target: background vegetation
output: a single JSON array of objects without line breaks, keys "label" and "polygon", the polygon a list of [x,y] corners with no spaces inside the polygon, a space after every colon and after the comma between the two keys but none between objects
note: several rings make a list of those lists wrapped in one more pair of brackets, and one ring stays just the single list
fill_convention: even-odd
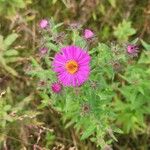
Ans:
[{"label": "background vegetation", "polygon": [[[4,150],[37,149],[64,149],[72,150],[78,147],[79,150],[97,150],[96,146],[90,140],[80,141],[80,135],[78,135],[72,125],[66,129],[66,125],[62,119],[60,114],[50,107],[42,108],[41,103],[42,98],[37,89],[37,82],[27,75],[27,73],[30,69],[30,56],[37,57],[39,46],[39,42],[41,37],[38,23],[43,17],[48,19],[52,18],[58,23],[63,22],[66,27],[75,22],[78,22],[83,25],[83,28],[91,28],[96,34],[99,41],[108,43],[116,41],[120,43],[124,43],[137,37],[140,40],[139,47],[143,47],[147,50],[150,50],[149,42],[150,40],[150,1],[146,0],[42,0],[0,0],[0,83],[0,149]],[[137,113],[139,109],[142,113],[142,119],[137,117],[141,122],[140,124],[147,127],[141,131],[137,130],[137,126],[129,121],[127,114],[130,106],[124,103],[116,103],[121,119],[123,115],[125,119],[120,121],[123,123],[121,127],[125,133],[117,136],[118,142],[113,142],[113,149],[120,150],[125,150],[129,149],[134,150],[146,150],[150,149],[150,119],[149,115],[144,115],[149,111],[148,107],[137,107]],[[142,59],[149,66],[150,59]],[[131,94],[127,93],[122,93],[127,96]],[[124,91],[129,91],[129,89],[124,89]],[[48,101],[50,99],[43,98]],[[119,110],[121,107],[123,111]],[[130,77],[133,74],[129,74]],[[108,146],[107,149],[111,149]],[[141,88],[141,93],[143,92]]]}]

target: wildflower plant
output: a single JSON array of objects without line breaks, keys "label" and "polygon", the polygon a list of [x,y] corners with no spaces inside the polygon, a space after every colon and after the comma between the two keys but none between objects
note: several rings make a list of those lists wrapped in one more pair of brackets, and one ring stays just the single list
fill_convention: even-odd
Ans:
[{"label": "wildflower plant", "polygon": [[[81,137],[81,140],[89,139],[97,144],[98,147],[104,148],[111,144],[113,140],[117,141],[116,135],[119,133],[132,133],[136,136],[136,131],[144,132],[146,130],[147,126],[144,121],[150,112],[149,108],[150,104],[149,98],[150,96],[150,88],[149,84],[150,78],[150,69],[147,68],[150,64],[150,53],[149,49],[145,50],[143,48],[138,49],[136,45],[137,41],[129,42],[129,45],[125,46],[121,43],[110,43],[106,44],[98,42],[94,47],[90,44],[88,42],[85,37],[91,38],[95,36],[95,33],[88,29],[83,32],[81,28],[69,28],[65,31],[63,31],[65,35],[56,43],[56,37],[58,37],[61,32],[62,23],[55,25],[51,19],[51,25],[43,29],[42,36],[42,43],[39,47],[43,56],[43,47],[47,50],[43,57],[35,58],[31,57],[32,63],[32,70],[28,72],[32,77],[36,78],[40,81],[46,82],[44,88],[37,89],[41,99],[41,107],[39,108],[51,107],[61,114],[63,122],[66,128],[73,125]],[[131,55],[136,54],[137,57],[128,57]]]}]

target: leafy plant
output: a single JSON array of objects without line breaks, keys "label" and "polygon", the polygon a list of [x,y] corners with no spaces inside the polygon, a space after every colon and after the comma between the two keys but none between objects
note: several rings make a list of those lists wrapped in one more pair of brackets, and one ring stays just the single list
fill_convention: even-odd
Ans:
[{"label": "leafy plant", "polygon": [[[13,95],[10,87],[7,87],[7,88],[4,95],[0,96],[0,123],[1,121],[0,128],[0,146],[1,150],[3,148],[3,144],[7,141],[7,137],[10,137],[11,139],[11,135],[14,131],[19,132],[21,131],[22,125],[20,124],[29,125],[38,124],[36,121],[35,117],[40,114],[39,113],[39,112],[31,110],[25,109],[31,101],[32,99],[33,101],[33,95],[32,93],[28,96],[22,99],[22,101],[16,104],[12,101],[13,99]],[[19,124],[18,123],[21,125],[17,127],[17,128],[15,127]],[[15,137],[18,138],[20,137]],[[17,97],[16,98],[17,100]]]},{"label": "leafy plant", "polygon": [[[0,37],[4,41],[0,43],[0,81],[0,149],[46,149],[62,149],[60,148],[52,147],[62,142],[66,147],[63,149],[98,149],[90,140],[94,142],[105,149],[110,149],[108,145],[114,140],[120,142],[114,142],[113,149],[149,149],[149,100],[148,85],[149,81],[150,47],[148,41],[149,26],[148,22],[149,14],[147,6],[148,0],[138,1],[131,0],[129,5],[128,1],[119,1],[113,0],[101,1],[98,5],[92,4],[91,0],[75,1],[75,4],[70,0],[64,0],[64,2],[56,0],[47,0],[43,1],[29,0],[0,0],[0,4],[1,30],[5,36],[12,32],[9,29],[13,26],[14,31],[17,30],[22,37],[22,33],[28,34],[29,27],[35,36],[34,42],[28,42],[23,38],[18,38],[6,49],[1,47],[7,37]],[[60,49],[69,44],[75,44],[84,49],[88,49],[88,52],[91,56],[91,63],[92,71],[89,79],[85,84],[78,88],[69,88],[63,87],[62,92],[58,94],[54,93],[51,88],[52,83],[57,81],[57,77],[52,70],[52,65],[53,57]],[[101,41],[107,41],[108,44],[98,42],[93,39],[88,41],[83,38],[82,29],[70,31],[70,28],[65,30],[66,34],[60,34],[62,23],[59,28],[52,22],[52,29],[42,31],[42,40],[38,41],[38,35],[35,31],[39,31],[36,27],[36,19],[46,17],[54,16],[57,21],[65,21],[65,26],[76,18],[85,20],[88,24],[83,24],[97,33],[95,38],[100,38]],[[48,47],[48,53],[42,55],[40,54],[31,56],[32,63],[32,67],[27,66],[26,71],[34,78],[29,78],[23,74],[29,54],[31,49],[35,49],[36,42],[40,42],[39,47]],[[132,57],[127,53],[125,43],[139,45],[139,53],[137,57]],[[133,31],[126,31],[135,28],[141,40],[137,39],[131,42],[128,41],[131,35],[135,35]],[[130,21],[124,21],[131,23],[127,26],[120,22],[123,16],[130,16]],[[20,47],[20,42],[25,44],[26,47],[22,53],[17,50],[18,44]],[[114,37],[124,45],[108,42],[114,40]],[[112,36],[114,24],[115,26],[114,33]],[[75,126],[77,134],[73,131]],[[77,140],[79,136],[82,141]],[[31,85],[35,83],[35,88]],[[28,3],[32,4],[26,7]],[[50,131],[54,129],[55,133]],[[69,146],[74,144],[73,148]],[[110,18],[109,14],[113,14]],[[9,22],[5,18],[10,19]],[[23,54],[24,58],[20,58]],[[28,29],[26,31],[26,24]],[[116,134],[121,133],[121,135]]]},{"label": "leafy plant", "polygon": [[6,0],[0,0],[0,17],[2,15],[9,16],[9,17],[16,14],[16,11],[21,8],[25,8],[26,5],[25,4],[24,0],[8,0],[10,1]]},{"label": "leafy plant", "polygon": [[120,41],[125,42],[127,42],[129,37],[130,36],[134,35],[136,32],[136,30],[135,29],[131,27],[131,22],[129,21],[123,20],[121,24],[120,22],[116,28],[115,26],[114,33],[115,37]]},{"label": "leafy plant", "polygon": [[[109,144],[114,140],[117,141],[115,136],[115,132],[119,133],[123,133],[122,130],[126,133],[132,132],[135,136],[137,131],[144,132],[146,125],[144,121],[146,115],[150,114],[148,109],[150,104],[148,100],[149,94],[149,90],[148,83],[150,75],[148,69],[144,74],[144,70],[146,70],[145,63],[141,62],[150,62],[143,60],[148,55],[143,52],[143,56],[136,62],[136,61],[127,50],[127,48],[122,45],[118,45],[114,44],[110,45],[107,45],[103,43],[99,43],[96,47],[92,48],[88,51],[92,58],[91,67],[91,72],[90,79],[86,83],[81,86],[76,88],[70,87],[64,87],[62,93],[58,94],[54,93],[49,87],[55,82],[57,82],[57,78],[53,71],[52,66],[52,62],[50,54],[54,52],[58,52],[66,43],[66,39],[65,42],[60,41],[57,45],[54,40],[54,35],[60,34],[57,29],[60,26],[52,23],[51,30],[51,37],[48,30],[44,33],[45,41],[45,47],[48,47],[48,52],[42,57],[40,65],[36,60],[32,58],[32,69],[30,72],[31,75],[45,82],[47,84],[44,86],[40,86],[41,91],[39,95],[43,98],[41,106],[43,108],[50,105],[57,111],[62,113],[63,122],[66,124],[66,128],[72,125],[74,125],[78,133],[81,134],[81,140],[84,140],[88,138],[92,141],[97,143],[97,146],[104,147]],[[72,41],[74,45],[79,46],[84,49],[86,48],[88,43],[84,38],[80,36],[80,32],[76,29],[72,31]],[[131,34],[127,34],[119,37],[121,39],[126,39]],[[122,125],[121,129],[114,125],[116,121],[118,125]],[[119,33],[117,30],[116,35]],[[124,22],[123,25],[127,23]],[[134,43],[137,41],[136,39]],[[130,61],[132,62],[130,65]]]},{"label": "leafy plant", "polygon": [[4,39],[2,35],[0,35],[0,46],[1,44],[0,53],[0,65],[2,68],[3,69],[4,69],[9,73],[15,76],[18,76],[18,73],[12,68],[8,65],[9,63],[16,62],[18,57],[18,51],[12,48],[9,47],[14,43],[18,36],[17,34],[13,33],[9,35]]}]

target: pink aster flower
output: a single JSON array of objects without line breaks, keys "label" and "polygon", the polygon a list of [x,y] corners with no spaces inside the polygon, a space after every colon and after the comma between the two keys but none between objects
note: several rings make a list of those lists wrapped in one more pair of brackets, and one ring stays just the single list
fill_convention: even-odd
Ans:
[{"label": "pink aster flower", "polygon": [[84,32],[84,37],[85,39],[89,39],[94,37],[94,33],[89,29],[85,29]]},{"label": "pink aster flower", "polygon": [[90,64],[89,66],[90,61],[90,57],[88,53],[86,51],[79,47],[75,46],[71,45],[73,46],[67,46],[61,49],[61,52],[60,52],[56,54],[53,62],[54,70],[57,73],[59,81],[65,86],[79,86],[83,84],[88,79],[90,72]]},{"label": "pink aster flower", "polygon": [[138,54],[138,47],[136,45],[130,44],[127,46],[127,53],[131,55],[132,56],[137,56]]},{"label": "pink aster flower", "polygon": [[62,85],[59,83],[53,83],[51,86],[52,91],[55,93],[60,93],[62,89]]},{"label": "pink aster flower", "polygon": [[44,19],[42,19],[39,24],[40,28],[44,29],[47,28],[49,23],[48,24],[48,20]]}]

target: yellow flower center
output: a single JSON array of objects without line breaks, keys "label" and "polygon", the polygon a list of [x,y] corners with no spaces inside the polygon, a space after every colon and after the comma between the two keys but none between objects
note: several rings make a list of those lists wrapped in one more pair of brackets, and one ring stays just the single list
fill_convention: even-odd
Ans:
[{"label": "yellow flower center", "polygon": [[78,70],[78,63],[76,62],[77,61],[71,60],[67,62],[65,66],[66,70],[71,74],[75,74]]}]

